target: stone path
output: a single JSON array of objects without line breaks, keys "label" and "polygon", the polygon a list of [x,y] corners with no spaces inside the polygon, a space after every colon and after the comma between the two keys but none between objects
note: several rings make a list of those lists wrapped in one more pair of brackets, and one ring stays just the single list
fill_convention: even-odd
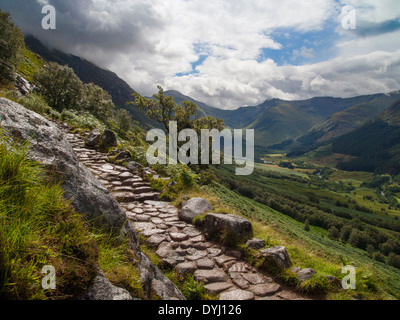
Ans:
[{"label": "stone path", "polygon": [[202,233],[192,225],[182,221],[178,217],[178,209],[169,203],[156,200],[159,194],[151,189],[149,184],[140,177],[138,172],[131,172],[127,168],[107,162],[107,155],[85,146],[84,141],[80,135],[71,134],[65,126],[59,126],[65,133],[79,159],[111,192],[125,210],[128,218],[133,224],[136,231],[146,237],[148,245],[154,248],[166,267],[174,268],[180,274],[193,273],[196,280],[204,282],[206,290],[211,293],[220,295],[220,300],[286,300],[305,299],[304,297],[277,283],[270,277],[257,271],[250,265],[241,259],[241,253],[237,251],[230,251],[221,245],[207,241]]}]

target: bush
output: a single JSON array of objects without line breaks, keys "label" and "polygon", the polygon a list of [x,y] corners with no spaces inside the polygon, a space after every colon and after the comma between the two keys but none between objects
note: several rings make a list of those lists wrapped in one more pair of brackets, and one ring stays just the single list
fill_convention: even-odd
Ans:
[{"label": "bush", "polygon": [[20,29],[15,26],[10,20],[10,15],[7,13],[5,13],[0,10],[0,79],[0,83],[4,83],[6,84],[14,80],[14,74],[17,68],[21,62],[23,57],[23,53],[25,48],[24,37]]},{"label": "bush", "polygon": [[400,256],[395,254],[396,253],[391,253],[388,258],[387,263],[388,264],[399,269],[400,269]]},{"label": "bush", "polygon": [[56,63],[50,62],[39,71],[34,74],[34,82],[37,87],[37,91],[43,96],[49,105],[51,107],[58,111],[62,111],[64,109],[79,109],[83,92],[83,85],[81,81],[71,68],[67,66],[62,66]]},{"label": "bush", "polygon": [[48,113],[50,109],[46,102],[42,97],[37,95],[33,93],[30,94],[19,99],[18,103],[31,110],[42,115]]},{"label": "bush", "polygon": [[119,128],[124,131],[127,132],[131,130],[132,130],[132,118],[130,114],[127,110],[123,109],[119,109],[115,114],[116,123]]}]

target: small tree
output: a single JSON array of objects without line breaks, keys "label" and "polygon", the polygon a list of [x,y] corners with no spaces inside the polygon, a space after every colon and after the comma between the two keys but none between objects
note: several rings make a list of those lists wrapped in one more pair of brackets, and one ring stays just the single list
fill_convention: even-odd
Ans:
[{"label": "small tree", "polygon": [[0,82],[5,83],[11,82],[16,69],[19,65],[22,60],[25,48],[24,37],[21,31],[11,22],[9,13],[5,13],[0,10]]},{"label": "small tree", "polygon": [[310,223],[308,219],[306,219],[303,229],[308,232],[309,230],[310,232]]},{"label": "small tree", "polygon": [[130,114],[127,110],[123,109],[119,109],[115,114],[115,117],[118,127],[122,130],[126,132],[132,130],[132,118]]},{"label": "small tree", "polygon": [[340,234],[339,230],[335,227],[334,226],[330,228],[328,233],[328,237],[331,239],[336,240],[339,238]]},{"label": "small tree", "polygon": [[178,131],[185,129],[194,129],[199,132],[202,129],[214,129],[223,130],[224,126],[223,120],[214,118],[209,116],[200,118],[198,113],[196,104],[189,101],[183,101],[180,106],[176,104],[172,96],[166,97],[162,87],[158,85],[159,92],[153,95],[153,99],[148,99],[143,97],[136,93],[132,94],[135,98],[135,102],[130,102],[128,103],[136,105],[141,109],[146,110],[149,117],[163,124],[165,130],[169,133],[169,121],[177,121]]},{"label": "small tree", "polygon": [[34,74],[34,81],[38,91],[46,100],[50,107],[54,108],[58,111],[62,111],[64,109],[80,109],[83,95],[83,84],[79,78],[69,66],[62,66],[56,63],[51,62]]},{"label": "small tree", "polygon": [[111,97],[108,92],[107,92],[100,87],[92,83],[83,85],[82,90],[82,99],[80,104],[80,108],[90,113],[100,120],[105,121],[109,120],[113,116],[113,112],[115,108]]},{"label": "small tree", "polygon": [[137,105],[141,109],[147,110],[146,114],[151,118],[163,124],[165,130],[169,132],[169,121],[175,120],[174,116],[176,109],[176,104],[171,96],[165,97],[164,91],[162,87],[158,86],[159,93],[153,95],[154,99],[148,99],[143,97],[137,93],[134,93],[135,101],[128,103]]}]

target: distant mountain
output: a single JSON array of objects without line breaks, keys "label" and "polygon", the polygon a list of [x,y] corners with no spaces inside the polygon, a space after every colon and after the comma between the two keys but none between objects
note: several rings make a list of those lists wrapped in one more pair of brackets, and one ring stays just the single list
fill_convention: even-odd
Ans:
[{"label": "distant mountain", "polygon": [[400,100],[398,100],[376,118],[361,126],[353,131],[333,140],[330,146],[330,152],[333,154],[339,154],[351,156],[351,160],[339,162],[336,168],[349,171],[364,171],[380,173],[400,174]]},{"label": "distant mountain", "polygon": [[184,95],[177,91],[166,91],[166,95],[171,95],[177,103],[187,100],[196,103],[201,114],[223,119],[227,127],[239,129],[249,128],[255,130],[255,142],[257,146],[267,147],[271,146],[288,149],[293,148],[311,149],[320,143],[325,142],[356,129],[386,109],[396,100],[400,98],[400,92],[389,94],[378,94],[344,99],[328,97],[319,97],[301,101],[288,101],[277,99],[268,100],[257,106],[242,107],[235,110],[223,110],[217,109]]},{"label": "distant mountain", "polygon": [[129,111],[135,120],[146,127],[150,127],[159,126],[156,122],[148,118],[143,111],[132,105],[126,105],[126,102],[133,100],[132,94],[136,92],[128,84],[114,73],[98,66],[93,63],[79,57],[61,52],[62,51],[50,49],[45,46],[37,39],[31,36],[26,36],[25,41],[26,44],[29,49],[43,58],[48,61],[54,62],[71,67],[81,80],[85,83],[93,83],[99,86],[105,90],[110,94],[115,105],[119,108],[123,108]]},{"label": "distant mountain", "polygon": [[377,116],[389,107],[393,103],[400,98],[400,92],[394,92],[387,94],[380,94],[369,96],[360,97],[360,102],[345,110],[334,114],[326,120],[319,123],[313,127],[304,135],[298,138],[297,141],[299,144],[298,148],[306,148],[310,146],[314,147],[318,145],[350,132],[361,126]]}]

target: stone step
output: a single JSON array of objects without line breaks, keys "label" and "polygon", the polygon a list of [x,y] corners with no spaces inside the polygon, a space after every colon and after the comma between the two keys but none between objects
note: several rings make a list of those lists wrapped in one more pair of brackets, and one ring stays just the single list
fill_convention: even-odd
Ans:
[{"label": "stone step", "polygon": [[149,192],[151,193],[147,193],[136,195],[136,197],[137,201],[142,202],[144,202],[148,200],[155,200],[159,198],[160,193],[154,192]]},{"label": "stone step", "polygon": [[152,189],[148,186],[145,186],[141,187],[135,188],[133,192],[136,194],[143,194],[152,192]]},{"label": "stone step", "polygon": [[114,197],[115,197],[117,201],[122,202],[130,202],[135,201],[137,200],[137,196],[133,193],[129,192],[119,192],[115,193],[112,193]]},{"label": "stone step", "polygon": [[129,187],[123,186],[114,186],[116,187],[112,187],[112,191],[116,193],[125,192],[127,192],[132,193],[133,189]]}]

